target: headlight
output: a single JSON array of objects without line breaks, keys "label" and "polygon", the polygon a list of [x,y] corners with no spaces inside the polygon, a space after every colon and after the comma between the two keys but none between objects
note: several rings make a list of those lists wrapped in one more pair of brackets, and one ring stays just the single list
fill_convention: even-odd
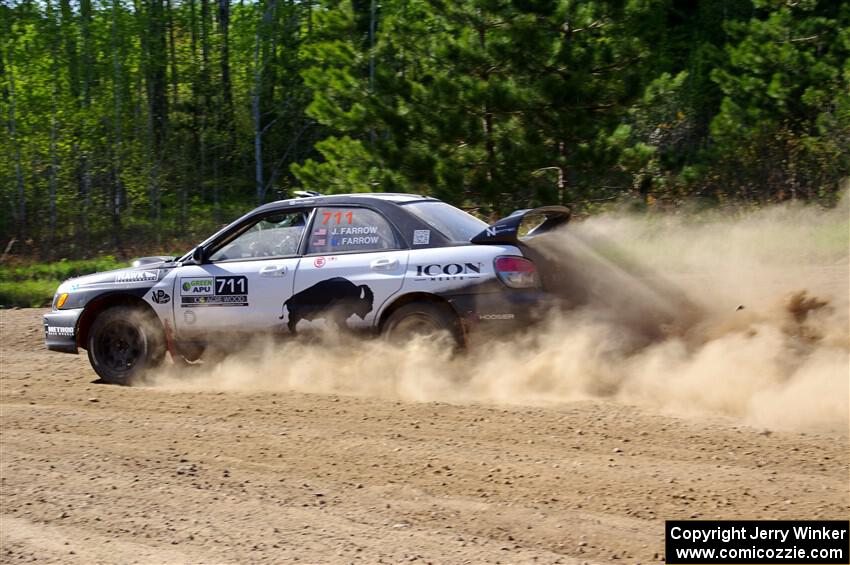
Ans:
[{"label": "headlight", "polygon": [[67,300],[69,296],[69,294],[67,293],[63,293],[59,295],[55,303],[56,305],[56,309],[61,309]]}]

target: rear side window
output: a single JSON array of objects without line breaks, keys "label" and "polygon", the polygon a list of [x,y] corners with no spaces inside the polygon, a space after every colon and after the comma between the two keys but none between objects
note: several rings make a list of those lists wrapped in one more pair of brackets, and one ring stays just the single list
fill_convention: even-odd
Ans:
[{"label": "rear side window", "polygon": [[437,229],[449,239],[456,242],[467,242],[488,227],[486,223],[463,211],[446,203],[437,201],[426,201],[405,204],[405,208],[429,225]]},{"label": "rear side window", "polygon": [[308,243],[307,254],[327,254],[344,252],[375,251],[399,248],[393,230],[389,223],[378,213],[364,208],[326,207],[317,209]]}]

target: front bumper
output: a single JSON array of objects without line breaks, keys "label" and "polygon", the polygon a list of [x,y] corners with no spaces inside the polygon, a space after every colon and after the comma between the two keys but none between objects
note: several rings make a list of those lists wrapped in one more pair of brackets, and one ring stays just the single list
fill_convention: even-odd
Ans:
[{"label": "front bumper", "polygon": [[45,336],[45,344],[48,350],[70,353],[77,353],[77,344],[76,340],[77,324],[83,309],[54,310],[48,313],[43,316],[43,320]]}]

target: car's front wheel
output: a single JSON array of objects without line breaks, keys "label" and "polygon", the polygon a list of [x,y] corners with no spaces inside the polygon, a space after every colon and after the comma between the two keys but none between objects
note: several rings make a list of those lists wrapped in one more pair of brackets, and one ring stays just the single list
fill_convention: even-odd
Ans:
[{"label": "car's front wheel", "polygon": [[93,322],[88,335],[88,357],[93,368],[104,382],[126,385],[145,371],[156,367],[162,362],[165,352],[165,338],[160,324],[154,315],[139,308],[124,306],[113,306],[101,312]]},{"label": "car's front wheel", "polygon": [[445,339],[453,346],[460,347],[463,343],[463,336],[459,321],[457,317],[448,306],[427,302],[414,302],[400,307],[390,314],[383,325],[382,332],[384,337],[395,343],[405,343],[417,337],[426,336]]}]

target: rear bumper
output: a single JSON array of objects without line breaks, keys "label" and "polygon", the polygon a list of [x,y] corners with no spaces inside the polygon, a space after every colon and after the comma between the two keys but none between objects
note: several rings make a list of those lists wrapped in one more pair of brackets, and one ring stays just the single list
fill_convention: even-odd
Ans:
[{"label": "rear bumper", "polygon": [[51,311],[43,316],[43,321],[45,336],[45,344],[48,350],[70,353],[77,353],[76,334],[77,322],[83,310],[83,308],[78,309],[60,310]]},{"label": "rear bumper", "polygon": [[468,330],[484,329],[501,330],[512,330],[527,326],[541,319],[559,303],[554,296],[539,290],[531,290],[525,291],[513,290],[512,291],[457,295],[445,297],[456,311]]}]

